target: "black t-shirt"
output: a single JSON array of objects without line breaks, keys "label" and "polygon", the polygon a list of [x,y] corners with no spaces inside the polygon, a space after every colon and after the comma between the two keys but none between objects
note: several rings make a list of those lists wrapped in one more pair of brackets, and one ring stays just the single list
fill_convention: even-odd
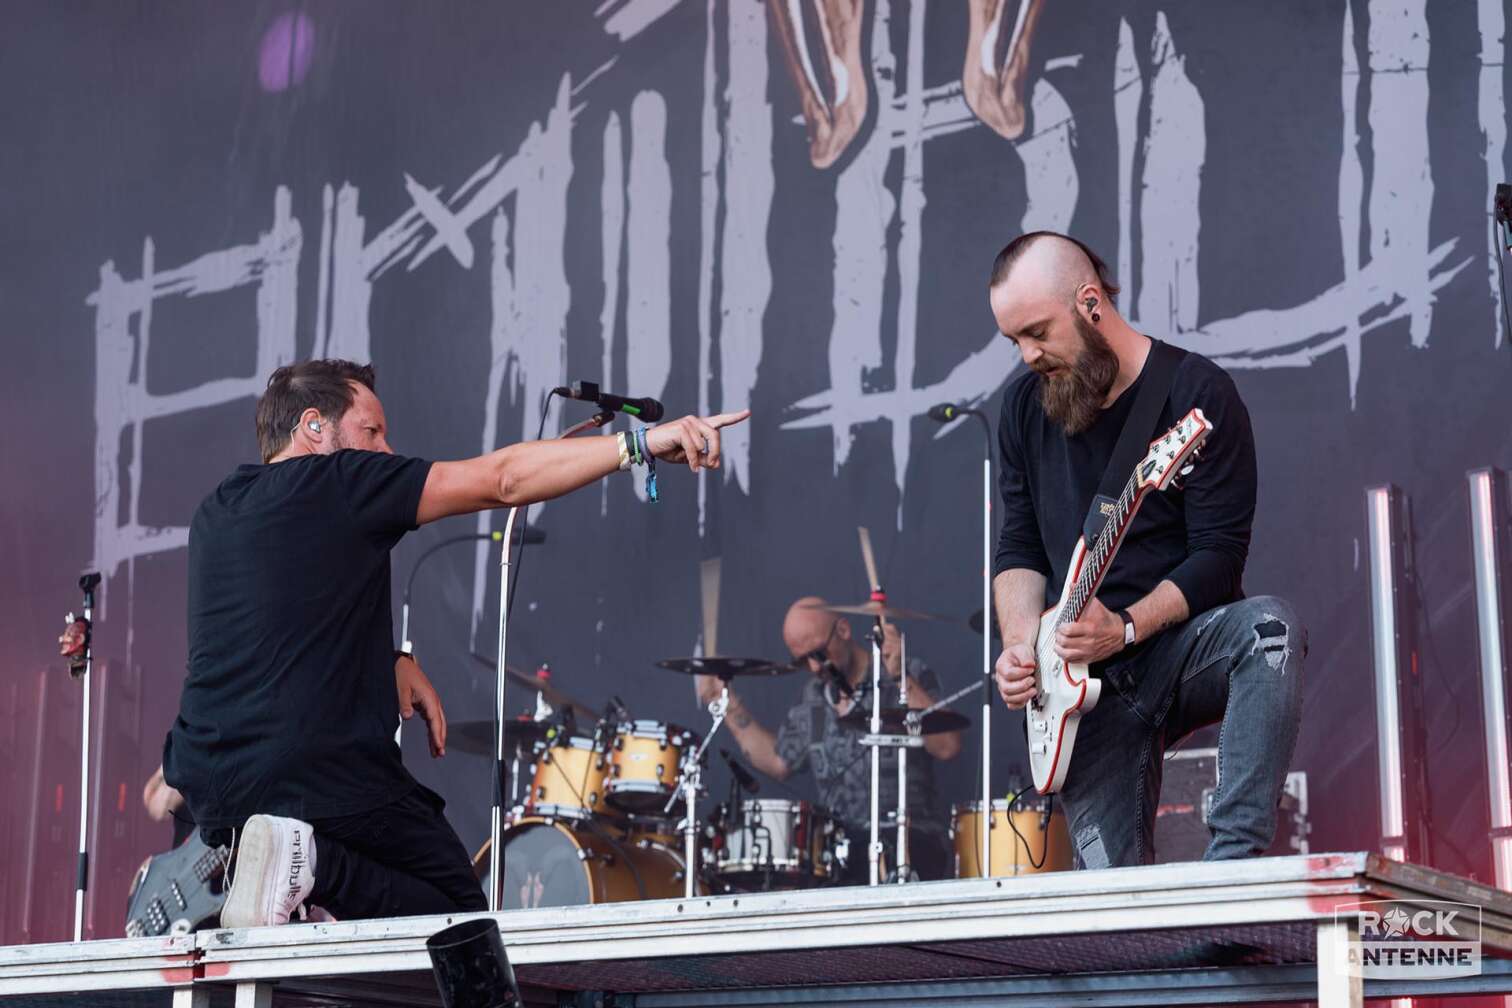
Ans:
[{"label": "black t-shirt", "polygon": [[380,453],[348,450],[240,467],[200,504],[190,526],[188,576],[188,669],[179,713],[163,749],[166,781],[184,793],[197,824],[209,829],[239,826],[250,814],[267,813],[311,819],[357,814],[399,798],[414,787],[393,738],[399,717],[394,675],[389,552],[405,532],[413,529],[430,462]]},{"label": "black t-shirt", "polygon": [[[1150,441],[1162,434],[1194,407],[1200,407],[1214,427],[1191,474],[1183,480],[1182,488],[1148,492],[1096,597],[1111,610],[1125,609],[1168,578],[1180,589],[1193,615],[1243,597],[1242,576],[1249,546],[1257,488],[1255,449],[1248,413],[1228,373],[1202,356],[1189,352],[1178,365],[1170,392]],[[1070,437],[1040,407],[1038,375],[1030,370],[1011,383],[1005,393],[999,427],[1003,520],[993,572],[1016,568],[1034,569],[1048,576],[1046,607],[1058,602],[1071,555],[1118,438],[1142,382],[1143,374],[1082,433]],[[1120,488],[1129,474],[1120,474]]]}]

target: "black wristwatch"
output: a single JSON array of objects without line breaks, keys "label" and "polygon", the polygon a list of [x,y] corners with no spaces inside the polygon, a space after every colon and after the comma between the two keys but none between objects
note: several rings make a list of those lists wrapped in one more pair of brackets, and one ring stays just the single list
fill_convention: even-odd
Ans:
[{"label": "black wristwatch", "polygon": [[1127,609],[1117,611],[1117,615],[1122,619],[1124,626],[1124,632],[1123,643],[1125,648],[1134,644],[1136,639],[1135,631],[1135,627],[1131,616]]}]

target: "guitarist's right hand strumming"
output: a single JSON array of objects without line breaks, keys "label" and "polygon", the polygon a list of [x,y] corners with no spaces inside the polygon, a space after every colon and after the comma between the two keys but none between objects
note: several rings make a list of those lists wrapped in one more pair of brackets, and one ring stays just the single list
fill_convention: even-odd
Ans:
[{"label": "guitarist's right hand strumming", "polygon": [[1000,654],[995,667],[995,679],[1001,698],[1010,709],[1023,709],[1036,694],[1035,684],[1036,662],[1034,649],[1026,644],[1019,643],[1009,645]]}]

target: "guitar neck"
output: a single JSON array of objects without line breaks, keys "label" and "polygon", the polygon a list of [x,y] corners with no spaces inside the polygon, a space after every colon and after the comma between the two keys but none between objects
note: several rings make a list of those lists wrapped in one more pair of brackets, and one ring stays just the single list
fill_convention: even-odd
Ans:
[{"label": "guitar neck", "polygon": [[1138,509],[1144,495],[1139,489],[1135,472],[1131,474],[1114,506],[1113,513],[1105,524],[1097,539],[1086,552],[1075,584],[1065,600],[1057,620],[1057,626],[1074,622],[1080,617],[1100,585],[1116,554],[1124,536]]}]

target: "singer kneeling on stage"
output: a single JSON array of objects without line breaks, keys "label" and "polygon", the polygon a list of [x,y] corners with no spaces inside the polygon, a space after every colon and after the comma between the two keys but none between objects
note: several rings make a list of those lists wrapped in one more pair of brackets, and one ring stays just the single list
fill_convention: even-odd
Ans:
[{"label": "singer kneeling on stage", "polygon": [[190,528],[188,584],[188,670],[178,715],[164,746],[165,781],[182,792],[208,844],[230,843],[234,852],[222,926],[241,927],[284,923],[304,904],[345,919],[483,910],[487,905],[464,848],[443,815],[443,801],[406,772],[394,736],[396,724],[418,711],[428,724],[431,756],[445,755],[446,719],[438,694],[412,657],[393,650],[389,553],[406,532],[443,517],[549,500],[636,464],[662,460],[699,469],[720,466],[720,428],[744,420],[748,412],[678,421],[618,436],[521,443],[464,461],[435,462],[393,454],[371,366],[318,359],[278,368],[256,407],[256,428],[263,464],[239,466],[198,506]]}]

